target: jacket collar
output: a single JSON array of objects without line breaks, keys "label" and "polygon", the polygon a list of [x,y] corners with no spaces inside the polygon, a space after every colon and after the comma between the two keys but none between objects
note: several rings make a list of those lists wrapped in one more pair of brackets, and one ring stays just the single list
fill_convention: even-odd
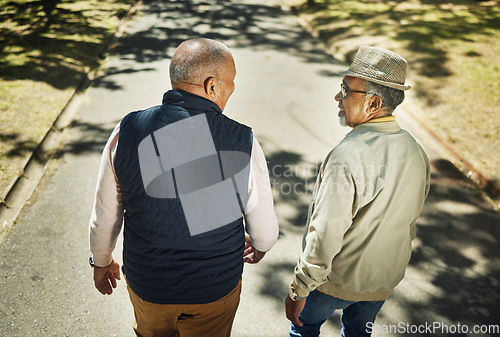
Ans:
[{"label": "jacket collar", "polygon": [[390,121],[385,121],[366,123],[360,124],[353,128],[350,134],[354,134],[366,132],[371,132],[390,133],[394,133],[398,132],[402,130],[398,123],[394,120],[388,120]]},{"label": "jacket collar", "polygon": [[396,117],[392,115],[388,116],[382,117],[380,117],[369,120],[364,123],[375,123],[384,122],[395,121],[396,119]]},{"label": "jacket collar", "polygon": [[173,105],[179,106],[187,110],[197,110],[201,112],[199,113],[206,112],[212,110],[218,114],[222,114],[221,110],[217,104],[207,99],[189,92],[181,90],[168,90],[163,96],[162,104]]}]

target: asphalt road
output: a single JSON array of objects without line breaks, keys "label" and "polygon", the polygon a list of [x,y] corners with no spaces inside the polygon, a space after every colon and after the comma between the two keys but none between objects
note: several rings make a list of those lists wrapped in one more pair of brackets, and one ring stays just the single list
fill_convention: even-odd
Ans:
[{"label": "asphalt road", "polygon": [[[349,130],[338,125],[337,110],[333,97],[338,90],[341,78],[336,74],[347,67],[324,53],[322,46],[300,27],[294,18],[285,14],[270,1],[181,1],[145,1],[141,15],[133,20],[100,74],[86,94],[72,128],[67,133],[64,155],[50,165],[49,171],[22,215],[0,246],[0,336],[132,336],[133,313],[123,280],[112,296],[102,296],[93,287],[92,272],[88,264],[88,225],[101,151],[112,129],[126,113],[161,103],[162,94],[169,89],[168,68],[170,58],[177,45],[185,39],[203,36],[218,39],[231,47],[237,66],[236,89],[225,110],[228,116],[252,127],[268,159],[281,234],[276,245],[260,264],[246,266],[243,277],[243,291],[233,330],[233,336],[286,336],[288,327],[283,304],[300,248],[306,213],[318,166],[332,147],[338,143]],[[416,331],[415,336],[447,335],[446,331],[470,332],[466,336],[489,336],[493,333],[473,334],[474,325],[499,325],[500,273],[500,218],[445,160],[441,159],[431,140],[425,137],[403,112],[412,106],[406,105],[398,119],[421,140],[433,159],[432,189],[419,222],[413,257],[404,280],[384,306],[378,318],[374,336],[400,336]],[[322,329],[324,336],[339,335],[340,327],[337,313]],[[114,258],[121,260],[120,240]],[[388,328],[397,330],[386,334]]]}]

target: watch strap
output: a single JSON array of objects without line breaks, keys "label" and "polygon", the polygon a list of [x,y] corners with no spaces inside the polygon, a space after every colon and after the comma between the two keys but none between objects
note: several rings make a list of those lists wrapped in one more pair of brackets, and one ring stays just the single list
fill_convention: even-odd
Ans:
[{"label": "watch strap", "polygon": [[91,254],[89,258],[89,265],[92,267],[97,267],[95,264],[94,260],[93,259],[93,255]]},{"label": "watch strap", "polygon": [[292,283],[289,287],[289,297],[290,297],[292,301],[299,301],[304,299],[307,297],[303,297],[299,296],[298,295]]}]

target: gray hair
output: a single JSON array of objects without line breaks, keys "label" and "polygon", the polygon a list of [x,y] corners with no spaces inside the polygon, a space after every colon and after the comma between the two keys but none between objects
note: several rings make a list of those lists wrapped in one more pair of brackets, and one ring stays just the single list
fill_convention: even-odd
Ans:
[{"label": "gray hair", "polygon": [[170,64],[170,79],[172,84],[184,82],[197,84],[201,84],[207,78],[211,76],[217,76],[220,69],[226,65],[231,54],[228,48],[220,42],[210,39],[202,38],[198,39],[188,40],[182,43],[175,51]]},{"label": "gray hair", "polygon": [[403,102],[405,96],[404,91],[392,88],[376,83],[370,81],[366,81],[366,89],[368,94],[379,96],[382,100],[382,104],[388,111],[392,113],[396,108],[399,105]]}]

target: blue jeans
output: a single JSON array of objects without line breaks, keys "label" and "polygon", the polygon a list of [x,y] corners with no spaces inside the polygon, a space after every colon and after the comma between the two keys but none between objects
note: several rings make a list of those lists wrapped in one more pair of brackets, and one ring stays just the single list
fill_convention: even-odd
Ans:
[{"label": "blue jeans", "polygon": [[316,337],[320,335],[320,326],[333,314],[336,309],[342,309],[341,322],[342,320],[342,327],[341,336],[347,337],[372,336],[367,331],[367,325],[369,322],[373,323],[384,302],[385,301],[360,301],[358,302],[339,299],[315,290],[307,297],[305,306],[299,317],[300,321],[304,324],[302,327],[291,323],[289,332],[291,337]]}]

